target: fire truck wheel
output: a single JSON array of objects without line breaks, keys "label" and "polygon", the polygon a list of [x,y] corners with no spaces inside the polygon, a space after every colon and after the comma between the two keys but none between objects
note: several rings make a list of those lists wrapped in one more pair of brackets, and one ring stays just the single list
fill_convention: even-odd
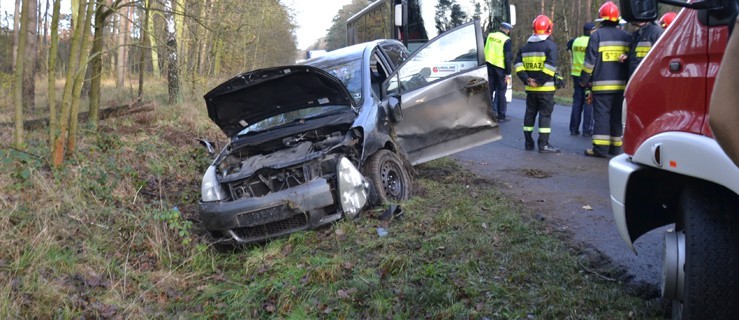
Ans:
[{"label": "fire truck wheel", "polygon": [[684,227],[685,239],[685,251],[684,284],[681,301],[673,300],[673,319],[729,319],[739,314],[739,284],[739,199],[736,194],[724,188],[705,183],[698,183],[686,187],[681,196],[680,202],[681,214],[677,225]]}]

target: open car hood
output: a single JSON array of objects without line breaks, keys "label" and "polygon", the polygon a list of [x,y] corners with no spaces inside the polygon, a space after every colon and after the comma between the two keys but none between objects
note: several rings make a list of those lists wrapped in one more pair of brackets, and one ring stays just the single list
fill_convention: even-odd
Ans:
[{"label": "open car hood", "polygon": [[248,126],[268,118],[287,112],[324,105],[345,105],[355,107],[351,95],[339,79],[318,68],[305,65],[261,69],[245,73],[235,77],[214,88],[204,96],[210,119],[219,126],[228,137],[233,137]]}]

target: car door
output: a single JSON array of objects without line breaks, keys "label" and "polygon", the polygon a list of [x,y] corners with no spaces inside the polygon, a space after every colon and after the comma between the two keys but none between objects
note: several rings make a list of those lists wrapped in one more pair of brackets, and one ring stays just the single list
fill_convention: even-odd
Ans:
[{"label": "car door", "polygon": [[477,20],[451,30],[433,39],[412,54],[383,84],[384,96],[399,97],[403,117],[393,124],[397,141],[405,151],[411,163],[415,165],[497,140],[501,138],[497,122],[493,119],[486,66],[484,59],[482,31]]}]

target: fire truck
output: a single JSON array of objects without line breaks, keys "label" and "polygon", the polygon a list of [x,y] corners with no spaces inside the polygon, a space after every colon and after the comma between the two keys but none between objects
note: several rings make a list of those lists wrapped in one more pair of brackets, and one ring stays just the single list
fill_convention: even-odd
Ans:
[{"label": "fire truck", "polygon": [[633,241],[649,231],[666,225],[661,292],[664,298],[671,301],[673,319],[735,319],[739,317],[739,170],[715,140],[708,123],[711,94],[727,43],[729,26],[734,24],[739,5],[739,0],[698,0],[685,2],[674,0],[621,0],[622,17],[629,21],[655,21],[659,10],[657,2],[683,7],[677,18],[665,31],[634,73],[627,86],[624,103],[624,154],[611,159],[609,163],[609,183],[614,220],[623,239],[635,253]]}]

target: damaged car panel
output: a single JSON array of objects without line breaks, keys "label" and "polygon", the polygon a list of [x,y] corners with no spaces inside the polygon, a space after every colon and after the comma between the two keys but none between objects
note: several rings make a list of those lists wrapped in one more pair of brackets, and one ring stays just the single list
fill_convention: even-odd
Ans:
[{"label": "damaged car panel", "polygon": [[[218,241],[232,244],[259,242],[330,223],[344,217],[355,218],[366,205],[406,200],[410,197],[411,185],[410,166],[440,157],[500,138],[497,125],[490,112],[490,99],[482,50],[482,36],[476,23],[468,23],[434,39],[401,64],[391,59],[387,51],[408,53],[399,41],[379,40],[336,50],[300,65],[257,70],[240,75],[218,86],[205,95],[209,116],[230,139],[203,176],[200,212],[203,227]],[[473,67],[440,78],[418,79],[427,72],[423,69],[446,63],[455,58],[464,59]]]}]

